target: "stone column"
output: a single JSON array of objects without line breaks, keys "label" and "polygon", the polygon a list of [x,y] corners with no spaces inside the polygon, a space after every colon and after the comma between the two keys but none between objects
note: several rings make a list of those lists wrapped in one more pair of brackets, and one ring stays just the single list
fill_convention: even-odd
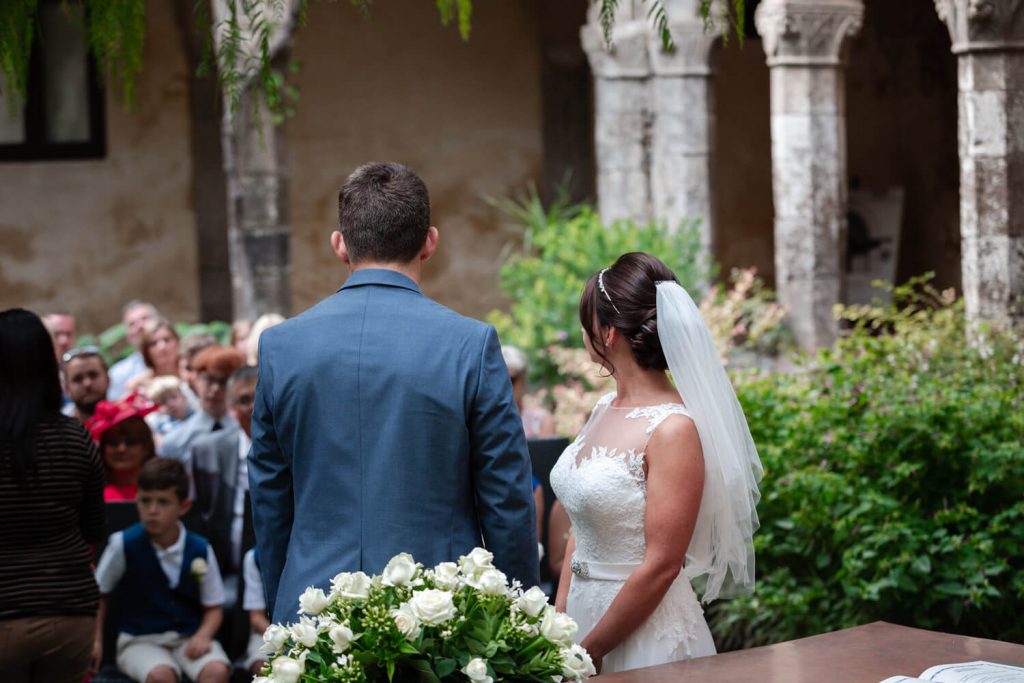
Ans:
[{"label": "stone column", "polygon": [[848,38],[859,30],[863,13],[862,0],[764,0],[756,11],[756,23],[763,40],[771,76],[771,114],[776,282],[780,300],[790,311],[789,321],[800,347],[811,349],[828,344],[835,339],[837,327],[832,315],[833,305],[842,301],[846,218],[846,142],[843,51]]},{"label": "stone column", "polygon": [[229,244],[235,316],[252,320],[264,313],[276,312],[287,316],[290,312],[290,224],[288,218],[288,166],[283,125],[275,125],[272,115],[262,98],[251,88],[244,94],[238,112],[226,112],[224,138],[228,141],[225,162],[229,199]]},{"label": "stone column", "polygon": [[958,55],[958,122],[959,132],[962,282],[968,317],[1004,325],[1024,323],[1024,309],[1019,300],[1024,294],[1024,105],[1024,0],[935,0],[938,13],[950,31],[953,52]]},{"label": "stone column", "polygon": [[[288,176],[285,129],[269,109],[263,96],[256,86],[258,75],[252,67],[260,48],[261,37],[249,20],[257,16],[271,24],[268,49],[274,71],[281,75],[288,64],[294,31],[300,8],[299,0],[255,0],[247,14],[239,12],[238,64],[243,65],[240,101],[237,107],[225,96],[221,133],[227,194],[227,223],[234,315],[251,320],[265,313],[274,312],[286,315],[290,314],[290,238]],[[212,7],[217,28],[214,32],[215,45],[221,47],[226,35],[227,19],[241,0],[213,0]]]},{"label": "stone column", "polygon": [[590,62],[594,78],[595,146],[598,209],[605,222],[627,218],[643,222],[652,218],[650,172],[651,103],[649,86],[650,64],[648,57],[648,24],[641,5],[634,9],[632,1],[619,4],[612,36],[613,47],[608,49],[597,14],[598,5],[592,5],[588,23],[581,30],[581,42]]},{"label": "stone column", "polygon": [[712,255],[714,219],[712,213],[711,167],[714,135],[714,114],[711,77],[713,73],[710,58],[712,44],[720,34],[713,28],[706,29],[696,0],[666,0],[666,9],[675,46],[674,52],[666,52],[656,30],[648,28],[648,46],[652,69],[650,91],[652,112],[650,186],[652,214],[675,230],[686,220],[698,219],[705,254]]}]

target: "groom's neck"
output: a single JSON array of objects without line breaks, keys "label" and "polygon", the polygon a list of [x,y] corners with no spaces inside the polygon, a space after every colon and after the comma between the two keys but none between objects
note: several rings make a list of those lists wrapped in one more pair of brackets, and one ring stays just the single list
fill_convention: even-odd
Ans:
[{"label": "groom's neck", "polygon": [[349,263],[350,272],[354,272],[367,269],[384,269],[393,271],[404,275],[412,280],[419,286],[422,275],[422,263],[418,258],[413,261],[408,263],[365,261],[361,261],[357,263]]}]

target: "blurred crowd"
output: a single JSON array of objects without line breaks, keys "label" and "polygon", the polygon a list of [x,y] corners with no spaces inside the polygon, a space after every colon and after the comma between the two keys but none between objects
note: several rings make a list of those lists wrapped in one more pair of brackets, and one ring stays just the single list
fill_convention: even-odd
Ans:
[{"label": "blurred crowd", "polygon": [[[227,346],[206,333],[181,336],[150,302],[132,301],[123,307],[123,321],[131,353],[111,365],[99,347],[77,344],[75,317],[65,312],[37,316],[19,308],[0,313],[0,467],[0,512],[7,522],[0,531],[0,655],[0,667],[15,681],[195,681],[199,683],[249,679],[266,664],[260,648],[268,621],[249,515],[247,458],[250,448],[260,334],[285,318],[274,314],[235,322]],[[565,512],[538,478],[534,480],[539,532],[548,577],[559,576],[569,525]],[[519,348],[502,348],[530,447],[556,434],[550,412],[526,405],[527,357]]]}]

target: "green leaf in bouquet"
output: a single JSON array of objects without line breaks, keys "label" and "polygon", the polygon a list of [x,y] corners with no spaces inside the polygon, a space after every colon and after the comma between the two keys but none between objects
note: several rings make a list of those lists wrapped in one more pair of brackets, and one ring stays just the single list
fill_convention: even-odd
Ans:
[{"label": "green leaf in bouquet", "polygon": [[389,682],[393,680],[395,671],[395,660],[388,660],[386,664],[386,669]]},{"label": "green leaf in bouquet", "polygon": [[442,658],[435,660],[434,670],[438,678],[443,679],[455,671],[458,667],[458,663],[455,659],[449,658]]},{"label": "green leaf in bouquet", "polygon": [[426,683],[440,683],[440,679],[436,674],[428,661],[421,659],[411,659],[406,661],[409,666],[419,674],[420,680]]}]

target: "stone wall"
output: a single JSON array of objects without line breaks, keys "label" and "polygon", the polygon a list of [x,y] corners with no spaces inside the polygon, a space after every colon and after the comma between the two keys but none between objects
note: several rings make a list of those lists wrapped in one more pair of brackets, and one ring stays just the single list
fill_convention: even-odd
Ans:
[{"label": "stone wall", "polygon": [[106,106],[107,154],[105,159],[61,162],[0,163],[0,309],[21,305],[41,313],[60,308],[77,314],[80,330],[100,330],[119,321],[121,304],[134,297],[150,300],[173,319],[195,319],[198,313],[198,284],[193,212],[191,208],[187,66],[171,2],[148,2],[143,74],[138,82],[138,111],[126,112],[109,88]]}]

